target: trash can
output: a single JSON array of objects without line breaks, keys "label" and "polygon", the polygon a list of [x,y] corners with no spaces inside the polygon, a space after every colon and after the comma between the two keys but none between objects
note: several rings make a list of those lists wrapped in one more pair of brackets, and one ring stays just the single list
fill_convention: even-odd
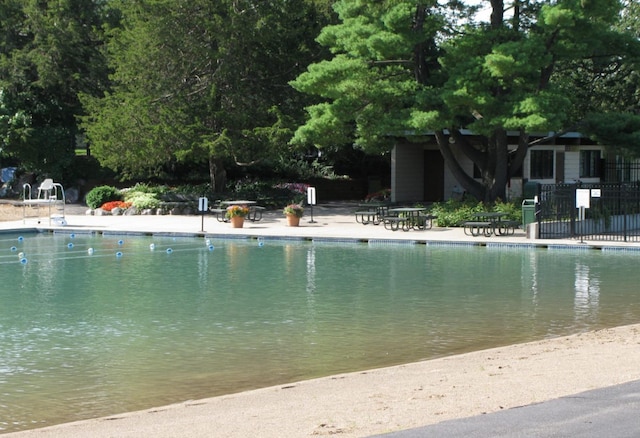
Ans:
[{"label": "trash can", "polygon": [[522,203],[522,221],[523,229],[526,231],[528,224],[536,222],[536,206],[535,199],[524,199]]}]

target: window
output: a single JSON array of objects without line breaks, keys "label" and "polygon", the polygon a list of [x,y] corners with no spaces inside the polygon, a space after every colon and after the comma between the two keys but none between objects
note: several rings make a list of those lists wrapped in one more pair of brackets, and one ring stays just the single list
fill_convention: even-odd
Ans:
[{"label": "window", "polygon": [[530,153],[530,179],[554,179],[554,150],[532,150]]},{"label": "window", "polygon": [[579,178],[596,178],[601,176],[601,150],[580,150],[580,169]]}]

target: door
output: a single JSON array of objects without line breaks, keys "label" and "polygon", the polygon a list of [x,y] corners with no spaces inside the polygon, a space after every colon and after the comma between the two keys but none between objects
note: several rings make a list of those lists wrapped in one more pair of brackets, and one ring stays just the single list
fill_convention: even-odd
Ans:
[{"label": "door", "polygon": [[424,201],[436,202],[444,200],[444,160],[439,150],[424,150]]}]

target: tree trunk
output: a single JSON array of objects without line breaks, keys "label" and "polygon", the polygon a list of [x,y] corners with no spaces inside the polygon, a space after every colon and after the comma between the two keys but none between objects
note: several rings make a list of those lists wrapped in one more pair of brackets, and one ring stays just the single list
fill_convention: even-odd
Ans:
[{"label": "tree trunk", "polygon": [[209,159],[209,168],[211,188],[212,192],[219,193],[223,191],[225,187],[226,183],[226,171],[224,167],[223,159],[210,156]]},{"label": "tree trunk", "polygon": [[441,153],[447,166],[452,173],[454,177],[466,192],[478,199],[484,199],[484,186],[467,174],[460,164],[458,160],[453,152],[452,148],[457,142],[453,136],[447,136],[441,131],[436,131],[435,135]]},{"label": "tree trunk", "polygon": [[493,137],[489,139],[490,145],[488,150],[489,156],[489,165],[483,174],[486,174],[487,179],[484,184],[488,189],[485,194],[484,202],[493,202],[498,199],[506,200],[506,187],[508,180],[508,141],[506,131],[500,130],[495,133]]},{"label": "tree trunk", "polygon": [[[471,145],[463,135],[452,129],[452,135],[447,136],[443,131],[436,132],[436,139],[446,164],[456,180],[468,194],[483,202],[491,203],[498,199],[506,199],[506,186],[510,176],[508,142],[506,131],[500,130],[495,132],[493,136],[485,139],[486,150],[481,150]],[[454,152],[454,148],[473,162],[480,170],[482,177],[481,182],[475,179],[464,170]],[[522,148],[523,138],[516,154],[516,162],[522,163]]]}]

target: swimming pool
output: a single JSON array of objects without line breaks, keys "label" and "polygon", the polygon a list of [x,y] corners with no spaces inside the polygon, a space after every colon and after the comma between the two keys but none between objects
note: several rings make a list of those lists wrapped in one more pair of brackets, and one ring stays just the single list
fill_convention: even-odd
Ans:
[{"label": "swimming pool", "polygon": [[14,431],[344,372],[391,365],[640,321],[639,252],[568,251],[564,250],[368,244],[274,240],[213,239],[65,233],[61,234],[0,235],[0,432]]}]

